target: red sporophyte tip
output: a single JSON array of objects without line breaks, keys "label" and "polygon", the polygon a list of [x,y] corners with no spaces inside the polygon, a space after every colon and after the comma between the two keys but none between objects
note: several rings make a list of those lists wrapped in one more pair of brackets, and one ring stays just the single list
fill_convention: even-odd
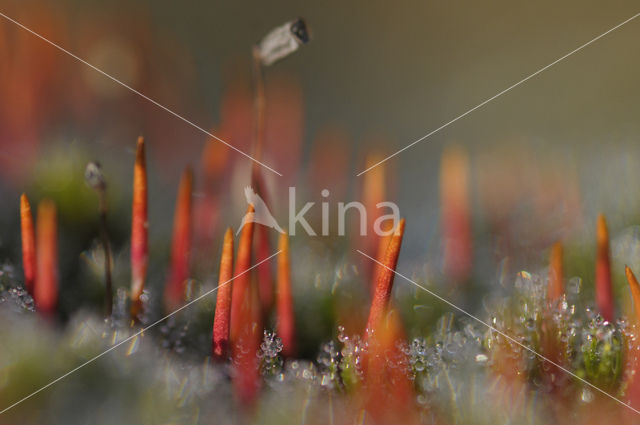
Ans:
[{"label": "red sporophyte tip", "polygon": [[550,253],[550,259],[549,276],[547,297],[550,302],[554,302],[560,299],[564,293],[564,285],[563,281],[564,277],[563,264],[563,247],[561,242],[556,242],[552,247]]},{"label": "red sporophyte tip", "polygon": [[250,285],[246,290],[240,305],[238,318],[239,322],[236,338],[231,340],[233,363],[233,380],[235,396],[242,405],[250,407],[254,405],[259,393],[260,384],[258,351],[262,334],[261,313],[258,291],[256,285]]},{"label": "red sporophyte tip", "polygon": [[[240,323],[241,306],[248,294],[248,290],[250,282],[250,273],[246,271],[251,267],[252,245],[254,226],[252,220],[247,220],[242,228],[238,244],[235,269],[236,277],[233,282],[231,306],[230,331],[230,339],[233,344],[236,340]],[[250,204],[246,214],[254,214],[254,207]]]},{"label": "red sporophyte tip", "polygon": [[633,300],[634,307],[636,319],[636,323],[640,324],[640,285],[631,269],[627,266],[625,266],[625,274],[630,287],[631,293]]},{"label": "red sporophyte tip", "polygon": [[610,265],[609,236],[607,225],[604,215],[600,214],[597,221],[597,247],[596,270],[595,280],[596,300],[600,313],[605,320],[610,321],[614,320],[614,307],[613,292]]},{"label": "red sporophyte tip", "polygon": [[139,137],[137,143],[137,148],[134,168],[133,187],[132,216],[131,247],[131,268],[132,272],[131,291],[131,314],[134,319],[141,310],[141,304],[140,297],[143,291],[146,279],[148,263],[148,231],[147,176],[145,152],[145,145],[143,137]]},{"label": "red sporophyte tip", "polygon": [[376,332],[369,337],[368,344],[368,351],[365,357],[364,379],[366,384],[364,393],[365,399],[365,408],[373,421],[372,423],[395,423],[399,421],[403,423],[413,423],[415,413],[413,401],[415,396],[412,387],[412,383],[408,375],[408,371],[396,366],[408,362],[406,353],[402,350],[400,342],[407,339],[401,323],[399,315],[393,308],[387,308],[375,325]]},{"label": "red sporophyte tip", "polygon": [[224,239],[221,258],[215,311],[213,329],[212,358],[217,361],[223,361],[227,359],[229,354],[229,333],[232,286],[233,270],[233,257],[234,241],[232,229],[228,228],[224,236]]},{"label": "red sporophyte tip", "polygon": [[[384,233],[378,236],[378,243],[376,255],[376,261],[383,262],[386,251],[390,241],[393,234],[392,221],[386,221],[382,224],[381,229]],[[375,263],[372,274],[371,295],[373,296],[375,292],[375,284],[378,279],[378,273],[380,269]]]},{"label": "red sporophyte tip", "polygon": [[[626,388],[625,395],[631,405],[635,408],[640,408],[640,375],[636,372],[626,373],[626,377],[624,385]],[[632,295],[634,309],[636,326],[640,324],[640,285],[631,269],[625,265],[625,273]],[[626,361],[626,368],[632,371],[637,369],[640,364],[638,345],[638,341],[634,339],[630,342],[633,344],[632,349],[628,351],[628,357]]]},{"label": "red sporophyte tip", "polygon": [[287,233],[281,233],[279,240],[278,248],[280,252],[278,259],[277,290],[277,333],[281,339],[283,344],[282,354],[286,357],[290,357],[294,356],[296,352],[295,329],[295,324],[291,286],[290,261],[289,238]]},{"label": "red sporophyte tip", "polygon": [[368,320],[367,324],[366,333],[373,331],[375,332],[375,327],[380,321],[387,309],[391,294],[395,271],[401,247],[405,224],[405,220],[401,219],[397,225],[391,238],[382,261],[382,265],[378,264],[376,266],[377,271],[374,274],[378,277],[375,286],[375,290],[372,301]]},{"label": "red sporophyte tip", "polygon": [[189,277],[190,253],[191,248],[192,226],[192,207],[193,173],[188,166],[183,173],[179,186],[174,216],[173,233],[171,252],[171,266],[169,274],[169,278],[165,290],[165,304],[167,309],[173,310],[181,306],[185,299],[186,284]]},{"label": "red sporophyte tip", "polygon": [[468,278],[471,272],[472,260],[471,219],[470,214],[468,186],[469,176],[469,161],[466,153],[462,148],[453,147],[445,150],[442,154],[440,176],[440,190],[442,214],[442,229],[444,249],[444,271],[447,276],[457,281],[462,281]]},{"label": "red sporophyte tip", "polygon": [[22,243],[22,255],[24,275],[24,282],[26,290],[33,296],[34,286],[36,277],[37,263],[36,255],[35,236],[33,218],[30,204],[26,195],[23,193],[20,198],[21,235]]},{"label": "red sporophyte tip", "polygon": [[50,200],[43,200],[38,204],[37,225],[37,268],[36,279],[34,289],[34,298],[36,309],[46,315],[52,315],[55,311],[57,305],[58,295],[58,260],[57,237],[57,216],[55,204]]}]

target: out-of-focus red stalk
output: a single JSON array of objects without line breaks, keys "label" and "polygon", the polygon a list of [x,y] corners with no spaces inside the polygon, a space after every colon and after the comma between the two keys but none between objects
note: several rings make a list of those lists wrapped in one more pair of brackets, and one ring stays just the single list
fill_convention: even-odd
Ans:
[{"label": "out-of-focus red stalk", "polygon": [[[268,315],[273,305],[274,295],[274,287],[272,267],[271,262],[267,261],[260,264],[257,268],[259,297],[263,314]],[[256,224],[256,235],[257,239],[256,248],[256,257],[257,261],[261,261],[271,255],[272,251],[268,234],[269,228],[260,224]]]},{"label": "out-of-focus red stalk", "polygon": [[549,276],[547,296],[549,302],[555,302],[562,298],[564,292],[563,247],[561,242],[557,242],[551,247],[550,256]]},{"label": "out-of-focus red stalk", "polygon": [[609,236],[606,220],[603,214],[599,214],[597,222],[597,252],[595,278],[596,303],[603,318],[610,322],[614,320],[614,305],[612,283],[610,265]]},{"label": "out-of-focus red stalk", "polygon": [[26,195],[23,193],[20,198],[21,235],[22,243],[22,256],[24,275],[24,282],[26,290],[33,296],[34,286],[36,277],[37,263],[36,255],[35,236],[33,218],[30,204]]},{"label": "out-of-focus red stalk", "polygon": [[[386,200],[387,194],[387,163],[380,163],[385,156],[377,153],[368,155],[365,162],[365,169],[373,168],[363,176],[362,196],[362,200],[367,216],[366,221],[372,225],[379,218],[381,209],[377,208],[377,204]],[[379,248],[379,237],[370,227],[359,245],[363,251],[369,253]],[[375,292],[376,274],[377,266],[373,263],[366,259],[362,259],[365,261],[363,268],[364,275],[371,283],[371,292]],[[359,222],[356,228],[360,229]]]},{"label": "out-of-focus red stalk", "polygon": [[223,361],[227,359],[229,352],[230,313],[231,305],[232,283],[230,281],[233,277],[233,248],[234,243],[232,229],[228,228],[224,236],[223,248],[221,257],[216,304],[213,328],[213,337],[212,356],[215,361]]},{"label": "out-of-focus red stalk", "polygon": [[[220,218],[220,207],[225,201],[221,192],[222,183],[226,181],[225,175],[229,169],[229,148],[217,141],[207,140],[202,150],[200,165],[202,179],[199,184],[202,195],[194,199],[194,229],[198,229],[194,234],[194,249],[197,253],[199,261],[208,263],[215,245],[214,241],[218,230],[218,225]],[[216,129],[212,129],[212,134],[219,134],[222,140],[232,140],[229,136]]]},{"label": "out-of-focus red stalk", "polygon": [[397,312],[392,309],[385,309],[385,314],[379,317],[378,321],[375,325],[376,331],[369,339],[369,349],[366,355],[365,380],[365,409],[369,413],[372,423],[378,424],[389,423],[414,423],[416,412],[413,407],[414,394],[412,388],[412,384],[405,368],[399,367],[400,364],[408,364],[407,356],[400,347],[399,341],[405,341],[405,334]]},{"label": "out-of-focus red stalk", "polygon": [[167,309],[171,311],[181,306],[185,299],[185,294],[186,284],[189,277],[191,241],[192,233],[192,206],[193,174],[191,169],[188,166],[183,173],[180,183],[177,197],[174,218],[173,232],[171,254],[171,268],[169,274],[169,279],[166,285],[165,292],[165,305]]},{"label": "out-of-focus red stalk", "polygon": [[472,255],[471,224],[468,189],[469,167],[467,154],[462,148],[454,147],[445,150],[442,154],[440,176],[440,190],[442,210],[442,232],[444,247],[444,271],[445,275],[457,281],[463,281],[469,278],[472,265]]},{"label": "out-of-focus red stalk", "polygon": [[142,306],[140,298],[143,291],[146,279],[148,263],[148,231],[147,176],[146,164],[145,145],[143,137],[139,137],[137,141],[136,157],[134,167],[132,213],[131,250],[131,268],[132,272],[131,291],[131,316],[134,318],[140,313]]},{"label": "out-of-focus red stalk", "polygon": [[375,284],[375,290],[372,301],[366,330],[366,334],[372,331],[375,332],[375,327],[380,321],[387,309],[391,295],[394,277],[402,241],[405,225],[405,220],[401,219],[394,231],[385,253],[384,259],[380,262],[384,265],[376,264],[377,271],[376,272],[377,280]]},{"label": "out-of-focus red stalk", "polygon": [[[248,294],[248,289],[250,285],[251,277],[249,272],[245,272],[251,267],[252,249],[252,244],[254,229],[254,225],[252,221],[247,221],[241,231],[236,259],[235,272],[237,277],[234,279],[232,291],[230,329],[230,338],[232,345],[237,341],[237,337],[241,322],[241,306]],[[254,207],[250,204],[246,213],[254,213]]]},{"label": "out-of-focus red stalk", "polygon": [[[640,409],[640,375],[637,368],[640,367],[640,346],[639,348],[637,338],[632,343],[629,353],[627,353],[626,368],[626,397],[631,406],[636,409]],[[631,269],[625,265],[625,273],[631,292],[635,314],[635,327],[640,326],[640,285]]]},{"label": "out-of-focus red stalk", "polygon": [[37,269],[36,280],[34,290],[34,298],[36,309],[46,315],[51,315],[55,313],[58,299],[58,259],[57,236],[57,216],[55,204],[50,200],[43,200],[38,204],[37,227]]},{"label": "out-of-focus red stalk", "polygon": [[[233,375],[234,392],[237,400],[244,406],[250,407],[254,405],[259,393],[260,385],[258,350],[260,345],[262,330],[260,303],[257,288],[254,284],[246,288],[245,295],[241,303],[238,318],[239,322],[236,339],[231,341],[234,368]],[[236,285],[234,281],[234,290]]]},{"label": "out-of-focus red stalk", "polygon": [[632,297],[634,306],[635,315],[636,323],[640,326],[640,285],[631,269],[627,266],[625,266],[625,274],[630,287]]},{"label": "out-of-focus red stalk", "polygon": [[293,300],[291,290],[290,258],[289,241],[288,234],[285,233],[280,235],[278,247],[280,253],[278,257],[277,296],[276,308],[277,310],[277,332],[282,341],[283,345],[282,354],[286,357],[293,357],[296,353],[295,326]]},{"label": "out-of-focus red stalk", "polygon": [[[565,364],[565,360],[566,344],[562,343],[558,338],[559,330],[557,324],[552,317],[558,302],[564,296],[564,285],[563,281],[564,277],[563,264],[563,247],[561,242],[557,242],[551,247],[550,257],[549,276],[547,292],[547,300],[551,308],[545,311],[540,336],[540,344],[543,355],[554,363],[560,365]],[[549,385],[558,400],[562,399],[566,383],[565,376],[561,370],[554,365],[549,364],[548,372],[543,378]]]},{"label": "out-of-focus red stalk", "polygon": [[[263,314],[268,315],[273,305],[274,294],[273,276],[271,263],[267,261],[260,264],[257,268],[259,296],[262,308]],[[256,233],[255,257],[260,261],[269,256],[272,252],[268,233],[269,228],[261,224],[255,224],[254,232]],[[264,179],[257,163],[253,163],[251,180],[253,187],[266,204],[269,205],[269,200],[264,189]],[[261,148],[255,150],[261,152]],[[259,141],[263,139],[258,138]]]}]

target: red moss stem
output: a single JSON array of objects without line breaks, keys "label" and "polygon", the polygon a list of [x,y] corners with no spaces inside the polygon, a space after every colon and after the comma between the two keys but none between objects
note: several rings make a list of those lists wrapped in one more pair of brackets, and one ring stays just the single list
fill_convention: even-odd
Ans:
[{"label": "red moss stem", "polygon": [[283,345],[282,354],[286,357],[291,357],[296,354],[295,323],[293,305],[293,300],[291,290],[290,258],[289,241],[288,234],[284,233],[280,235],[278,247],[281,252],[278,256],[277,295],[277,332],[282,341]]},{"label": "red moss stem", "polygon": [[[230,329],[230,339],[232,344],[236,341],[241,321],[240,315],[241,311],[240,307],[244,301],[247,294],[250,282],[250,273],[244,273],[251,267],[252,249],[252,244],[254,229],[254,223],[250,220],[245,223],[240,235],[236,260],[235,271],[237,277],[234,280],[232,291]],[[254,213],[253,205],[249,205],[247,213]]]},{"label": "red moss stem", "polygon": [[57,216],[55,204],[50,200],[42,200],[38,205],[37,228],[37,276],[34,289],[34,298],[36,309],[45,315],[49,316],[54,314],[57,306],[58,296],[58,259],[57,236]]},{"label": "red moss stem", "polygon": [[168,310],[171,311],[181,306],[185,300],[186,285],[189,277],[190,267],[190,258],[192,231],[192,206],[193,174],[191,169],[188,166],[183,173],[179,186],[174,217],[173,232],[171,254],[171,266],[169,274],[169,279],[165,288],[165,305]]},{"label": "red moss stem", "polygon": [[32,295],[34,294],[34,286],[36,278],[37,263],[36,254],[35,235],[33,218],[29,201],[25,193],[23,193],[20,198],[21,235],[22,243],[22,256],[24,275],[24,282],[26,290]]},{"label": "red moss stem", "polygon": [[640,285],[631,269],[627,266],[625,266],[625,274],[630,287],[631,293],[633,300],[636,322],[638,324],[640,324]]},{"label": "red moss stem", "polygon": [[228,228],[224,236],[223,248],[221,257],[216,304],[213,329],[213,335],[212,358],[217,361],[223,361],[227,359],[229,354],[230,312],[231,305],[232,283],[230,281],[233,277],[233,255],[234,241],[232,229]]},{"label": "red moss stem", "polygon": [[401,219],[393,233],[385,254],[384,259],[381,263],[385,266],[377,264],[377,281],[375,285],[375,291],[371,305],[370,312],[367,324],[367,332],[374,331],[377,323],[379,323],[387,308],[391,294],[395,273],[394,273],[397,263],[401,247],[405,224],[405,220]]},{"label": "red moss stem", "polygon": [[[632,340],[632,346],[627,355],[626,364],[626,368],[634,372],[627,371],[626,376],[625,388],[626,386],[625,396],[630,404],[635,408],[640,408],[640,376],[637,371],[637,368],[640,363],[638,344],[638,340]],[[631,292],[633,302],[635,317],[635,322],[636,326],[640,325],[640,285],[631,269],[625,265],[625,273]]]},{"label": "red moss stem", "polygon": [[468,189],[469,171],[469,166],[466,152],[460,148],[449,148],[442,154],[440,177],[440,190],[442,209],[442,228],[444,248],[444,269],[445,275],[457,281],[464,281],[470,276],[472,264],[471,224]]},{"label": "red moss stem", "polygon": [[561,299],[564,293],[564,277],[563,264],[563,247],[561,242],[557,242],[551,247],[550,258],[549,276],[547,296],[549,302],[555,302],[560,299]]},{"label": "red moss stem", "polygon": [[131,271],[132,275],[131,288],[131,314],[132,318],[136,318],[141,311],[142,307],[140,298],[144,289],[146,279],[148,264],[148,206],[146,158],[145,151],[145,145],[143,137],[139,137],[137,141],[137,146],[136,157],[134,166],[133,189],[132,214],[131,249]]},{"label": "red moss stem", "polygon": [[260,305],[258,291],[256,285],[251,285],[247,290],[240,306],[238,331],[236,339],[232,341],[232,347],[234,371],[233,377],[234,391],[236,398],[243,406],[250,407],[254,406],[258,396],[260,387],[259,362],[257,355],[260,344],[262,329]]},{"label": "red moss stem", "polygon": [[414,423],[416,418],[415,406],[413,402],[415,395],[407,371],[390,363],[404,363],[408,361],[405,353],[401,350],[399,342],[407,339],[397,311],[387,308],[376,324],[376,332],[369,340],[369,350],[366,355],[364,403],[364,407],[371,416],[372,423]]},{"label": "red moss stem", "polygon": [[597,222],[597,252],[595,278],[596,303],[603,318],[608,321],[613,321],[614,317],[614,303],[610,264],[609,235],[606,220],[603,214],[599,214]]}]

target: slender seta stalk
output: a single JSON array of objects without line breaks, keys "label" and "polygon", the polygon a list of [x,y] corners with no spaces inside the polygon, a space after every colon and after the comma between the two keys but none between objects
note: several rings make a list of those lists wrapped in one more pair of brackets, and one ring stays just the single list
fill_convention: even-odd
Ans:
[{"label": "slender seta stalk", "polygon": [[173,234],[171,252],[171,266],[169,274],[169,278],[165,290],[165,305],[169,312],[181,306],[185,300],[186,286],[189,277],[190,267],[190,256],[192,232],[192,206],[193,174],[191,169],[188,166],[184,171],[179,186],[174,217]]},{"label": "slender seta stalk", "polygon": [[625,266],[625,274],[630,287],[635,313],[635,317],[636,323],[640,325],[640,285],[631,269],[627,266]]},{"label": "slender seta stalk", "polygon": [[95,162],[89,162],[85,170],[85,179],[88,185],[98,192],[99,225],[100,235],[104,256],[105,290],[105,309],[107,317],[111,316],[113,307],[113,297],[111,273],[111,269],[112,259],[107,227],[107,210],[106,187],[106,182],[99,163]]},{"label": "slender seta stalk", "polygon": [[277,333],[281,339],[283,344],[282,354],[286,357],[293,357],[296,353],[295,328],[295,324],[291,286],[290,254],[288,233],[280,233],[278,248],[280,252],[278,256],[277,293],[277,303],[276,307],[277,313]]},{"label": "slender seta stalk", "polygon": [[232,229],[228,228],[224,236],[220,265],[216,303],[213,328],[212,357],[215,361],[223,361],[227,360],[229,353],[229,343],[231,302],[232,288],[233,266],[234,241]]},{"label": "slender seta stalk", "polygon": [[30,204],[26,194],[23,193],[20,198],[21,235],[22,243],[22,258],[24,274],[24,282],[26,290],[32,295],[34,294],[34,286],[36,278],[37,264],[34,225]]},{"label": "slender seta stalk", "polygon": [[131,247],[131,268],[132,272],[131,291],[131,315],[134,320],[141,313],[142,307],[142,303],[140,298],[144,289],[147,274],[148,262],[148,200],[147,177],[145,143],[143,138],[139,137],[137,143],[137,148],[134,168],[133,187],[132,216]]},{"label": "slender seta stalk", "polygon": [[391,295],[394,277],[394,272],[396,268],[403,237],[405,225],[405,219],[401,219],[395,229],[388,246],[382,263],[383,265],[377,264],[375,290],[372,301],[368,320],[367,324],[366,333],[375,332],[375,328],[385,313],[388,306]]},{"label": "slender seta stalk", "polygon": [[446,275],[456,281],[464,281],[470,277],[473,258],[471,232],[471,216],[469,202],[469,161],[465,150],[459,147],[446,148],[442,155],[440,175],[440,190],[442,210],[442,227],[444,247],[444,270]]},{"label": "slender seta stalk", "polygon": [[606,220],[603,214],[599,214],[597,222],[597,252],[595,278],[596,303],[603,318],[610,322],[614,320],[614,304],[610,260],[609,235]]},{"label": "slender seta stalk", "polygon": [[255,406],[259,393],[260,386],[259,361],[257,354],[259,348],[262,331],[260,304],[258,292],[256,285],[250,285],[246,290],[239,309],[237,334],[235,340],[232,339],[233,375],[234,392],[237,400],[242,405],[250,408]]},{"label": "slender seta stalk", "polygon": [[56,310],[58,298],[58,258],[57,235],[57,216],[56,207],[53,201],[45,199],[40,202],[38,206],[37,225],[37,275],[34,291],[34,298],[36,309],[46,316],[52,316]]},{"label": "slender seta stalk", "polygon": [[547,297],[550,302],[555,302],[562,298],[564,291],[564,285],[563,278],[564,280],[563,261],[563,247],[561,242],[557,242],[551,247],[550,256],[549,276]]},{"label": "slender seta stalk", "polygon": [[[235,272],[237,276],[233,283],[232,290],[230,328],[230,340],[233,345],[235,343],[240,324],[240,320],[241,306],[248,294],[247,294],[251,279],[251,273],[246,271],[251,267],[252,249],[252,244],[254,229],[254,223],[249,219],[244,225],[241,231],[236,258]],[[246,214],[254,214],[254,207],[250,204]]]}]

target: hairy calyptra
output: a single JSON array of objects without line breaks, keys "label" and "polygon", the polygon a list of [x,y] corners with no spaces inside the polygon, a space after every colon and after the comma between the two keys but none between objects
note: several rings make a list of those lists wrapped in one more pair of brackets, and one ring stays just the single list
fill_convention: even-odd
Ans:
[{"label": "hairy calyptra", "polygon": [[22,256],[24,275],[24,282],[26,290],[33,296],[34,291],[34,284],[36,279],[37,261],[36,256],[35,235],[33,218],[29,201],[25,193],[23,193],[20,198],[21,235],[22,243]]},{"label": "hairy calyptra", "polygon": [[147,177],[145,147],[145,143],[143,138],[139,137],[137,143],[137,148],[134,168],[133,187],[132,216],[131,245],[131,268],[132,272],[131,289],[131,316],[134,318],[140,313],[142,306],[140,298],[143,291],[146,279],[148,263],[148,212]]},{"label": "hairy calyptra", "polygon": [[228,358],[229,342],[229,333],[232,286],[233,270],[233,255],[234,243],[232,229],[228,228],[224,236],[219,275],[217,295],[213,327],[212,358],[217,361],[223,361]]}]

